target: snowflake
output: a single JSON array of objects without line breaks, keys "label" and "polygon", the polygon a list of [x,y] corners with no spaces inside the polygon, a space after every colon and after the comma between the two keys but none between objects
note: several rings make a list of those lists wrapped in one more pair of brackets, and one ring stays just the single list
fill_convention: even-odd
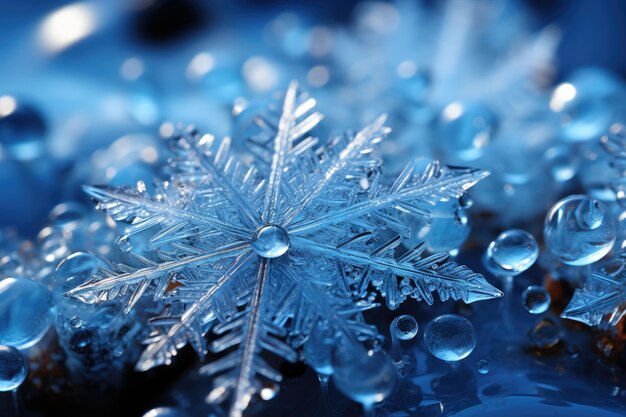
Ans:
[{"label": "snowflake", "polygon": [[622,253],[618,258],[603,265],[598,272],[594,272],[583,287],[576,290],[572,299],[561,315],[562,317],[582,322],[591,326],[599,325],[605,319],[611,326],[615,326],[626,313],[626,253]]},{"label": "snowflake", "polygon": [[383,182],[380,160],[373,156],[376,145],[389,134],[383,115],[357,133],[333,135],[325,146],[309,133],[323,117],[314,110],[315,101],[299,91],[294,81],[285,94],[281,111],[257,119],[261,131],[248,141],[251,159],[230,150],[230,139],[216,140],[214,136],[200,134],[192,128],[180,131],[171,140],[172,159],[168,165],[170,180],[157,183],[153,198],[147,193],[145,184],[139,182],[136,188],[85,187],[101,209],[126,226],[117,242],[122,249],[131,251],[139,267],[114,263],[109,270],[101,269],[91,280],[69,291],[67,295],[89,303],[120,299],[129,312],[141,297],[150,296],[164,305],[163,312],[149,322],[155,328],[137,365],[139,371],[171,362],[178,349],[189,343],[202,357],[210,351],[222,356],[201,368],[201,375],[216,375],[214,388],[206,399],[213,402],[232,396],[231,416],[241,415],[253,396],[267,384],[281,381],[281,375],[271,365],[273,356],[290,361],[310,360],[321,349],[330,349],[328,343],[302,348],[313,333],[324,332],[348,346],[365,351],[360,343],[377,337],[376,327],[364,323],[362,312],[376,306],[374,288],[392,309],[409,297],[434,303],[433,292],[443,301],[450,299],[471,302],[501,296],[501,292],[476,273],[449,260],[447,254],[424,255],[424,245],[404,249],[402,242],[408,233],[407,216],[428,217],[428,208],[437,202],[458,197],[489,173],[482,170],[440,166],[437,162],[412,161],[390,185]]}]

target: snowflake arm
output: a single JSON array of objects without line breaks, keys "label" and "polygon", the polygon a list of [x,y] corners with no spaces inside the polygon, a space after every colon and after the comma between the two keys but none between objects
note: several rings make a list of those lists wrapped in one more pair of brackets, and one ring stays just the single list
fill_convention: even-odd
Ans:
[{"label": "snowflake arm", "polygon": [[617,262],[621,263],[616,271],[610,273],[605,270],[594,273],[590,276],[588,282],[581,288],[576,290],[573,297],[568,305],[561,315],[564,318],[578,321],[586,324],[592,326],[598,325],[606,318],[610,325],[615,326],[626,314],[626,270],[625,266],[626,256],[622,254]]},{"label": "snowflake arm", "polygon": [[438,292],[442,300],[452,299],[457,300],[461,299],[468,303],[501,296],[503,294],[499,290],[489,284],[481,275],[447,260],[447,256],[435,255],[415,261],[398,261],[392,258],[375,256],[356,250],[345,248],[340,248],[300,237],[293,237],[294,246],[312,251],[350,264],[369,267],[384,272],[388,271],[398,276],[411,278],[415,283],[415,291],[419,292],[419,296],[430,304],[434,301],[430,294],[433,290]]},{"label": "snowflake arm", "polygon": [[[300,235],[309,233],[349,219],[352,219],[376,212],[395,205],[400,206],[414,202],[433,204],[438,200],[450,198],[457,198],[479,181],[489,175],[487,171],[476,169],[455,168],[451,167],[442,168],[435,162],[413,176],[415,183],[408,183],[412,170],[405,170],[396,181],[390,190],[343,208],[312,219],[302,220],[290,226],[289,232]],[[409,165],[414,168],[415,161]]]}]

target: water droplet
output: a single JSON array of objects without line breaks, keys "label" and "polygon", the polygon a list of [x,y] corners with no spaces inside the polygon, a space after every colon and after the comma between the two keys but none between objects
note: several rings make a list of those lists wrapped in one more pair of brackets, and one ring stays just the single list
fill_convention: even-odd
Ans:
[{"label": "water droplet", "polygon": [[348,397],[367,406],[383,400],[393,393],[397,383],[397,375],[396,370],[388,357],[382,351],[370,351],[366,354],[352,346],[339,344],[333,355],[333,380],[337,388]]},{"label": "water droplet", "polygon": [[515,229],[511,229],[500,234],[488,247],[484,257],[484,261],[486,268],[495,275],[515,276],[525,271],[532,266],[537,259],[539,252],[539,248],[536,241],[533,236],[523,230]]},{"label": "water droplet", "polygon": [[283,228],[281,226],[268,224],[263,226],[256,231],[251,242],[253,248],[258,255],[267,258],[274,258],[282,256],[289,249],[290,243],[289,237],[287,231]]},{"label": "water droplet", "polygon": [[479,359],[476,364],[476,368],[479,373],[484,375],[485,374],[489,373],[490,369],[491,369],[491,365],[489,361],[485,359]]},{"label": "water droplet", "polygon": [[532,314],[541,314],[548,310],[550,306],[551,302],[551,298],[549,294],[546,289],[541,286],[531,285],[525,289],[521,296],[522,300],[522,304],[527,311]]},{"label": "water droplet", "polygon": [[596,138],[602,134],[615,119],[615,109],[620,107],[615,103],[622,97],[618,94],[622,89],[621,82],[605,71],[596,69],[579,70],[570,81],[560,84],[555,88],[550,101],[550,108],[561,117],[561,134],[564,139],[573,142],[590,140]]},{"label": "water droplet", "polygon": [[86,351],[90,345],[92,341],[92,332],[87,329],[79,329],[73,333],[70,339],[70,348],[78,353],[82,353]]},{"label": "water droplet", "polygon": [[26,362],[22,354],[15,348],[11,346],[0,345],[0,392],[6,392],[15,390],[23,383],[27,376],[28,370]]},{"label": "water droplet", "polygon": [[52,263],[59,260],[68,254],[67,242],[71,239],[71,235],[66,229],[47,227],[40,231],[37,237],[41,252],[46,262]]},{"label": "water droplet", "polygon": [[99,268],[106,268],[106,263],[95,255],[83,252],[75,252],[61,261],[55,269],[54,276],[54,284],[55,292],[61,295],[73,288],[85,283],[97,272]]},{"label": "water droplet", "polygon": [[67,229],[71,231],[75,229],[79,224],[79,222],[85,217],[85,210],[83,206],[77,203],[69,202],[65,202],[54,207],[51,211],[49,216],[52,223],[56,226]]},{"label": "water droplet", "polygon": [[563,146],[555,146],[548,149],[545,154],[545,160],[549,168],[553,178],[558,183],[564,183],[572,179],[577,174],[579,163],[576,152],[570,147],[561,145]]},{"label": "water droplet", "polygon": [[330,332],[319,325],[311,332],[304,345],[304,352],[308,365],[312,367],[318,374],[325,375],[329,375],[333,373],[332,364],[332,357],[335,340]]},{"label": "water droplet", "polygon": [[446,314],[435,318],[428,323],[424,332],[424,342],[431,353],[438,358],[442,360],[451,362],[460,360],[468,356],[473,350],[476,344],[476,334],[473,325],[468,320],[461,316],[453,314]]},{"label": "water droplet", "polygon": [[408,315],[402,315],[397,317],[392,321],[391,328],[392,333],[397,339],[402,340],[408,340],[413,339],[416,335],[418,331],[418,324],[416,320],[412,316]]},{"label": "water droplet", "polygon": [[0,282],[0,344],[6,344],[20,349],[24,349],[37,343],[45,334],[51,323],[52,296],[49,290],[39,283],[23,278],[6,278]]},{"label": "water droplet", "polygon": [[43,154],[45,149],[46,124],[42,116],[38,110],[31,106],[20,102],[14,97],[5,95],[0,97],[0,145],[5,148],[10,156],[17,160],[26,161],[35,159]]},{"label": "water droplet", "polygon": [[545,319],[538,322],[531,331],[530,336],[533,343],[536,347],[543,349],[548,349],[553,347],[559,343],[560,339],[560,329],[554,322],[548,319]]},{"label": "water droplet", "polygon": [[122,235],[115,240],[115,243],[118,249],[122,252],[126,253],[131,251],[132,249],[132,243],[129,237],[125,235]]},{"label": "water droplet", "polygon": [[475,160],[483,155],[485,149],[491,141],[497,127],[497,117],[488,107],[479,103],[467,103],[453,102],[444,108],[439,119],[438,130],[440,139],[438,143],[444,153],[456,160],[465,161]]},{"label": "water droplet", "polygon": [[563,263],[576,266],[590,264],[597,261],[606,255],[611,249],[616,238],[615,222],[603,203],[583,195],[573,195],[565,198],[556,203],[547,214],[544,225],[544,237],[546,245],[552,254]]},{"label": "water droplet", "polygon": [[261,389],[259,393],[260,396],[263,400],[268,401],[272,399],[276,396],[280,389],[279,385],[277,383],[273,382],[269,381],[271,382],[266,382]]},{"label": "water droplet", "polygon": [[73,316],[70,320],[69,322],[70,326],[74,328],[78,328],[81,327],[82,323],[82,319],[81,318],[77,316]]}]

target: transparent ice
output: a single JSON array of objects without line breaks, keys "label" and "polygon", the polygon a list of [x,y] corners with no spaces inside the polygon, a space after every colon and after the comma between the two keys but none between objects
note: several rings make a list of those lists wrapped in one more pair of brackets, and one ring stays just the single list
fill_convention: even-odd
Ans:
[{"label": "transparent ice", "polygon": [[548,292],[544,287],[535,285],[531,285],[524,290],[521,297],[523,306],[529,313],[534,314],[541,314],[548,310],[550,306],[551,300],[550,294]]},{"label": "transparent ice", "polygon": [[35,344],[44,336],[51,324],[53,302],[51,293],[46,287],[39,283],[25,278],[13,278],[9,277],[0,281],[0,344],[12,346],[19,349],[25,349]]},{"label": "transparent ice", "polygon": [[493,241],[489,245],[483,259],[485,265],[490,272],[497,276],[515,276],[520,274],[525,271],[533,265],[537,259],[539,254],[539,248],[537,243],[533,236],[527,232],[519,229],[511,229],[502,233]]},{"label": "transparent ice", "polygon": [[[281,103],[256,120],[261,131],[248,141],[249,159],[230,150],[230,137],[220,140],[189,127],[168,138],[173,156],[168,166],[169,180],[156,183],[154,196],[147,194],[142,184],[137,188],[85,187],[86,191],[98,202],[98,207],[123,225],[121,233],[134,243],[129,255],[138,266],[117,262],[99,270],[90,280],[66,292],[68,296],[86,302],[120,301],[127,313],[143,298],[166,302],[169,307],[149,321],[154,330],[136,367],[140,371],[171,362],[179,348],[188,343],[203,357],[209,350],[221,356],[201,368],[202,375],[214,376],[214,389],[207,395],[210,403],[232,397],[230,416],[239,416],[267,381],[280,382],[282,375],[271,367],[268,355],[295,362],[311,334],[323,328],[334,342],[330,346],[343,345],[358,363],[367,353],[361,342],[376,339],[376,329],[363,321],[362,312],[376,306],[371,292],[378,291],[392,310],[409,297],[432,304],[435,292],[441,300],[473,302],[502,295],[481,276],[448,260],[449,254],[424,255],[424,244],[399,250],[410,229],[402,219],[408,214],[421,218],[428,217],[429,209],[439,201],[459,198],[465,191],[488,174],[481,170],[446,167],[436,162],[412,161],[392,183],[382,180],[380,161],[373,153],[389,131],[383,115],[356,133],[333,134],[324,146],[310,132],[323,117],[314,110],[315,102],[291,83]],[[305,353],[323,358],[330,344],[310,344]],[[209,344],[204,336],[210,332],[214,336]]]},{"label": "transparent ice", "polygon": [[479,373],[484,375],[489,373],[490,369],[491,369],[491,365],[489,361],[485,359],[479,359],[476,364],[476,368]]},{"label": "transparent ice", "polygon": [[571,195],[561,200],[554,205],[547,214],[544,225],[544,239],[547,247],[553,255],[562,262],[571,265],[587,265],[598,261],[610,251],[616,239],[616,226],[612,215],[605,205],[599,201],[584,195]]},{"label": "transparent ice", "polygon": [[453,314],[446,314],[437,317],[429,322],[424,331],[424,341],[428,349],[433,355],[442,360],[449,362],[455,362],[463,359],[469,355],[473,350],[476,344],[476,334],[472,324],[465,318],[461,316]]},{"label": "transparent ice", "polygon": [[400,340],[409,340],[415,337],[418,331],[418,324],[414,317],[407,315],[402,315],[395,318],[392,322],[390,328],[392,332],[392,336]]},{"label": "transparent ice", "polygon": [[581,288],[577,289],[568,305],[562,313],[562,317],[581,322],[591,326],[598,325],[605,321],[613,327],[626,315],[626,257],[623,252],[619,257],[606,263],[590,275],[587,281]]},{"label": "transparent ice", "polygon": [[25,380],[28,372],[28,368],[25,360],[22,354],[15,347],[4,345],[0,345],[0,392],[4,392],[16,390]]}]

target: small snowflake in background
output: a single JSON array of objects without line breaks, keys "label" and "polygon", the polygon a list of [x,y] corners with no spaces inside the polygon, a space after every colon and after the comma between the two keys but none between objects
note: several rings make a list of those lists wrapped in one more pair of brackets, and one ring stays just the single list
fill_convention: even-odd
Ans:
[{"label": "small snowflake in background", "polygon": [[432,303],[437,292],[441,300],[462,300],[469,303],[502,295],[479,274],[448,260],[448,254],[423,255],[424,245],[408,248],[401,245],[410,231],[404,220],[407,216],[428,217],[428,210],[437,202],[457,198],[488,173],[482,170],[446,167],[418,160],[410,163],[392,184],[384,183],[379,159],[372,156],[374,148],[388,133],[383,115],[357,133],[332,136],[324,146],[309,133],[323,117],[314,111],[315,101],[299,91],[295,82],[288,87],[281,110],[256,121],[261,130],[248,144],[253,158],[243,158],[231,151],[229,137],[220,141],[189,128],[171,139],[173,157],[168,167],[171,179],[157,184],[154,196],[149,196],[143,183],[136,188],[85,187],[88,193],[99,202],[97,207],[126,225],[118,242],[119,249],[130,252],[140,267],[118,264],[100,270],[91,280],[69,291],[68,295],[90,303],[121,299],[129,312],[142,296],[163,302],[164,312],[150,320],[154,330],[137,365],[139,371],[170,362],[179,348],[189,343],[203,357],[209,350],[222,356],[201,368],[201,374],[218,375],[209,402],[232,396],[231,416],[241,415],[251,398],[265,386],[282,379],[271,365],[273,355],[292,362],[304,358],[310,365],[339,343],[358,354],[365,351],[361,343],[376,338],[376,328],[363,322],[362,312],[376,306],[374,288],[393,309],[409,297]]},{"label": "small snowflake in background", "polygon": [[573,320],[579,321],[591,326],[599,325],[604,319],[610,326],[615,326],[626,315],[626,253],[622,253],[617,259],[605,263],[599,271],[592,274],[583,287],[576,290],[573,297],[561,316]]}]

